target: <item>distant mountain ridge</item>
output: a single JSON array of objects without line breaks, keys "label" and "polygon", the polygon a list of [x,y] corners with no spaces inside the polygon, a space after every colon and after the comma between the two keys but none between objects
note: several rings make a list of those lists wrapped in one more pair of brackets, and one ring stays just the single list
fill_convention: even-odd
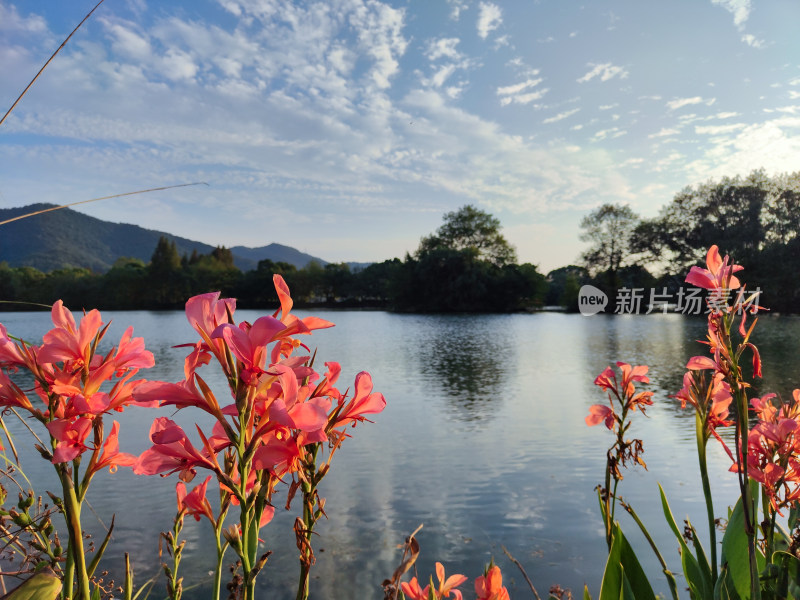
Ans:
[{"label": "distant mountain ridge", "polygon": [[[45,272],[68,267],[82,267],[97,272],[107,271],[119,257],[138,258],[148,264],[160,237],[164,236],[175,243],[179,254],[191,255],[194,250],[201,254],[207,254],[213,250],[214,246],[163,232],[147,229],[134,225],[109,222],[86,215],[67,208],[34,216],[0,226],[0,262],[5,261],[12,267],[30,266]],[[287,262],[301,269],[313,260],[324,266],[326,261],[287,246],[272,243],[258,248],[239,246],[231,248],[236,266],[243,271],[255,269],[260,260],[268,259],[274,262]],[[9,219],[56,206],[52,204],[39,203],[17,208],[0,209],[0,222]]]}]

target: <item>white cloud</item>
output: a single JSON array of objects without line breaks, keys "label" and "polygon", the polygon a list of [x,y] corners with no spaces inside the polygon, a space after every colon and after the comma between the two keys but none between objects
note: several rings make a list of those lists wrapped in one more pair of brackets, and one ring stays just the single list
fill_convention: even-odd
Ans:
[{"label": "white cloud", "polygon": [[765,44],[764,40],[757,39],[754,35],[750,34],[744,34],[741,39],[748,45],[754,48],[759,49],[764,48]]},{"label": "white cloud", "polygon": [[720,112],[716,114],[711,118],[724,119],[726,119],[735,117],[739,116],[739,113],[735,112]]},{"label": "white cloud", "polygon": [[26,17],[21,16],[14,5],[10,5],[0,4],[0,31],[22,31],[30,33],[44,33],[47,29],[46,21],[40,15],[30,15]]},{"label": "white cloud", "polygon": [[430,61],[435,61],[441,58],[448,58],[454,60],[460,60],[463,56],[456,48],[460,41],[459,38],[442,38],[435,40],[431,40],[426,51],[426,55]]},{"label": "white cloud", "polygon": [[543,97],[550,89],[545,88],[535,91],[524,92],[539,85],[544,80],[541,78],[527,80],[513,85],[497,88],[496,94],[501,97],[500,102],[501,106],[506,106],[510,104],[528,104]]},{"label": "white cloud", "polygon": [[477,26],[478,34],[482,39],[486,39],[491,32],[499,27],[502,23],[502,13],[500,8],[495,4],[488,2],[481,2],[479,6],[479,14],[477,22]]},{"label": "white cloud", "polygon": [[702,135],[721,135],[738,131],[747,126],[743,123],[736,123],[734,124],[710,126],[695,126],[695,133]]},{"label": "white cloud", "polygon": [[762,167],[771,173],[792,172],[797,170],[797,157],[800,153],[800,117],[782,116],[763,123],[749,125],[743,128],[734,136],[726,140],[715,139],[710,144],[702,157],[690,163],[687,167],[697,181],[731,175],[732,173],[743,174]]},{"label": "white cloud", "polygon": [[595,141],[600,141],[609,138],[614,139],[622,136],[627,134],[627,131],[615,127],[607,129],[598,131],[594,134],[592,139]]},{"label": "white cloud", "polygon": [[721,6],[731,13],[734,18],[734,23],[739,29],[743,28],[745,22],[748,20],[751,8],[751,4],[750,0],[712,0],[713,4]]},{"label": "white cloud", "polygon": [[599,76],[601,81],[604,82],[618,76],[620,79],[624,79],[628,77],[628,73],[623,67],[615,66],[611,63],[598,64],[590,62],[588,66],[592,67],[588,72],[577,80],[580,83],[587,82],[594,78]]},{"label": "white cloud", "polygon": [[789,99],[795,100],[793,99],[799,99],[800,97],[800,92],[792,90],[788,91]]},{"label": "white cloud", "polygon": [[151,47],[149,41],[132,30],[120,24],[112,24],[105,21],[108,30],[112,37],[112,47],[115,51],[140,61],[149,59],[151,54]]},{"label": "white cloud", "polygon": [[462,11],[468,9],[468,3],[463,0],[447,0],[447,2],[451,7],[450,19],[458,21],[460,17]]},{"label": "white cloud", "polygon": [[544,119],[541,123],[547,124],[557,122],[567,118],[575,114],[581,110],[580,108],[574,108],[576,109],[569,110],[558,114],[552,117]]},{"label": "white cloud", "polygon": [[706,100],[699,96],[694,96],[696,97],[680,98],[667,102],[667,106],[671,111],[679,109],[685,106],[700,104],[706,104],[708,107],[715,103],[716,98],[713,98]]},{"label": "white cloud", "polygon": [[501,105],[504,106],[511,104],[528,104],[543,97],[549,90],[549,88],[545,88],[536,92],[532,92],[524,94],[519,94],[503,97],[500,101]]},{"label": "white cloud", "polygon": [[662,128],[659,132],[648,135],[648,138],[655,138],[672,136],[680,133],[680,129],[670,128]]},{"label": "white cloud", "polygon": [[536,86],[544,80],[539,78],[537,79],[528,79],[527,81],[508,86],[497,88],[496,93],[501,96],[508,95],[514,95],[530,87]]},{"label": "white cloud", "polygon": [[610,110],[619,106],[619,103],[612,103],[614,104],[603,105],[599,105],[598,109],[603,111],[608,110]]}]

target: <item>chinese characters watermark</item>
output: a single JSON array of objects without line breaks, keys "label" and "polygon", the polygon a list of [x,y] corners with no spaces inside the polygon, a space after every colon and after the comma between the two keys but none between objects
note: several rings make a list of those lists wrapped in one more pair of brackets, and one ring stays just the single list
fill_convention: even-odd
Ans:
[{"label": "chinese characters watermark", "polygon": [[[632,288],[623,287],[617,290],[614,306],[614,314],[649,314],[659,312],[663,314],[672,313],[691,315],[726,312],[731,306],[737,314],[748,312],[754,315],[760,309],[759,300],[762,292],[759,287],[754,291],[732,290],[721,288],[707,291],[696,287],[682,287],[672,293],[665,287],[660,289]],[[609,302],[608,296],[601,290],[590,285],[585,285],[579,290],[578,305],[579,311],[585,316],[590,316],[604,311]]]}]

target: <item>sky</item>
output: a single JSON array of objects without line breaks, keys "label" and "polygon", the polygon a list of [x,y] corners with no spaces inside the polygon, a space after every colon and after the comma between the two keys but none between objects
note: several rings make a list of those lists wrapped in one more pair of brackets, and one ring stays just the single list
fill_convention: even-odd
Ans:
[{"label": "sky", "polygon": [[[669,2],[530,0],[194,0],[188,1],[106,0],[56,57],[0,129],[0,209],[44,202],[61,204],[149,188],[203,181],[208,184],[86,204],[76,209],[100,219],[140,225],[216,245],[257,247],[277,242],[331,261],[377,261],[404,256],[441,225],[444,214],[469,203],[498,217],[521,262],[535,263],[544,272],[580,259],[580,219],[605,202],[627,204],[642,217],[652,217],[685,186],[764,168],[769,175],[800,170],[800,4],[794,0],[673,0]],[[0,1],[0,113],[4,113],[52,53],[95,3],[91,0]]]}]

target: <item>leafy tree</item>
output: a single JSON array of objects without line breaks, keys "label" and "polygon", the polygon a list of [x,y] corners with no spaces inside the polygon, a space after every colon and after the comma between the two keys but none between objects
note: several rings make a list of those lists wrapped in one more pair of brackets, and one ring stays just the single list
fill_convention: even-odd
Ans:
[{"label": "leafy tree", "polygon": [[501,234],[499,220],[469,205],[445,215],[443,224],[434,235],[423,238],[414,256],[407,255],[401,266],[383,264],[390,269],[391,282],[389,286],[393,306],[399,310],[430,312],[505,312],[522,309],[542,303],[547,282],[532,264],[514,265],[515,251]]},{"label": "leafy tree", "polygon": [[151,258],[150,267],[151,273],[159,274],[169,274],[181,268],[181,260],[177,250],[175,242],[170,240],[164,236],[161,236]]},{"label": "leafy tree", "polygon": [[354,276],[348,264],[344,263],[329,263],[325,265],[323,278],[325,295],[328,302],[343,298],[352,297],[354,285]]},{"label": "leafy tree", "polygon": [[579,290],[582,285],[590,280],[589,273],[584,267],[573,265],[569,265],[554,270],[548,273],[546,279],[548,285],[545,300],[545,304],[549,306],[561,306],[571,310],[577,311]]},{"label": "leafy tree", "polygon": [[181,265],[181,260],[174,241],[170,242],[165,236],[161,236],[157,244],[148,267],[148,303],[160,308],[176,308],[182,305],[187,297]]},{"label": "leafy tree", "polygon": [[[746,178],[724,178],[718,182],[711,181],[692,187],[687,187],[677,194],[655,219],[643,221],[634,233],[635,249],[650,259],[667,262],[672,273],[679,273],[701,260],[710,246],[716,243],[722,253],[730,255],[739,263],[750,267],[767,240],[766,218],[772,218],[771,228],[776,232],[772,239],[788,239],[795,227],[777,199],[770,200],[770,196],[776,196],[774,186],[762,171],[755,171]],[[791,206],[793,199],[787,194],[783,199],[783,208]]]},{"label": "leafy tree", "polygon": [[613,284],[621,267],[625,266],[632,254],[631,241],[634,229],[639,222],[639,217],[629,206],[625,205],[604,204],[582,219],[580,226],[583,230],[580,239],[591,244],[590,248],[583,253],[582,260],[587,269],[595,273],[605,273],[610,283]]},{"label": "leafy tree", "polygon": [[436,234],[423,238],[418,251],[418,256],[434,250],[445,249],[460,251],[471,249],[475,251],[478,259],[487,261],[497,266],[501,266],[516,262],[516,252],[500,232],[500,221],[488,213],[482,211],[471,205],[466,205],[457,211],[450,212],[444,215],[444,224],[437,230]]}]

